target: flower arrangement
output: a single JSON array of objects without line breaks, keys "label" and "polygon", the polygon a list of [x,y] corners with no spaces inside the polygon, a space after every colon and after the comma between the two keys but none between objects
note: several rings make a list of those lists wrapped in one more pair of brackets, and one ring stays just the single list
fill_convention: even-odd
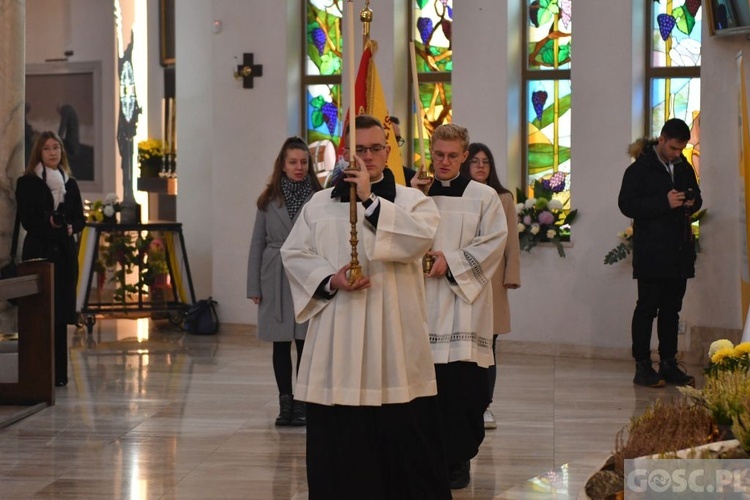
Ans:
[{"label": "flower arrangement", "polygon": [[163,141],[156,139],[148,139],[138,143],[138,158],[139,162],[158,162],[160,165],[165,152],[165,150]]},{"label": "flower arrangement", "polygon": [[534,181],[533,197],[528,199],[521,189],[517,189],[517,207],[519,240],[521,249],[530,252],[539,242],[550,242],[556,245],[560,257],[566,257],[561,241],[569,241],[570,233],[570,226],[577,216],[578,210],[565,210],[561,201],[552,197],[556,194],[563,191],[565,187],[565,174],[559,171],[550,179],[538,180]]},{"label": "flower arrangement", "polygon": [[147,246],[146,255],[147,256],[146,265],[147,269],[144,278],[145,283],[151,286],[162,286],[166,285],[166,277],[169,272],[166,259],[166,248],[163,242],[160,238],[153,238]]},{"label": "flower arrangement", "polygon": [[750,368],[750,342],[744,342],[734,346],[732,342],[726,339],[720,339],[712,343],[709,348],[708,356],[710,360],[709,366],[703,371],[708,377],[722,371],[734,371],[743,370],[747,372]]},{"label": "flower arrangement", "polygon": [[138,143],[138,159],[141,171],[141,177],[158,177],[165,160],[166,149],[163,141],[158,139],[148,139]]},{"label": "flower arrangement", "polygon": [[[604,260],[604,264],[611,265],[625,259],[633,250],[633,244],[632,240],[633,234],[633,228],[631,223],[624,231],[617,233],[620,243],[606,254]],[[703,209],[691,215],[692,226],[691,228],[694,238],[693,238],[696,254],[700,253],[699,232],[699,227],[696,223],[702,220],[708,209]]]},{"label": "flower arrangement", "polygon": [[88,215],[87,219],[92,222],[107,222],[111,223],[116,222],[116,214],[121,212],[121,204],[118,196],[114,193],[108,193],[104,200],[97,200],[89,205]]}]

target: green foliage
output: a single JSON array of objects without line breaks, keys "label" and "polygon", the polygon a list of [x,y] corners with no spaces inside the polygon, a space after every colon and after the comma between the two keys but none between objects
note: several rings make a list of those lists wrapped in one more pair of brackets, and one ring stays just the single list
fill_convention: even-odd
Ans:
[{"label": "green foliage", "polygon": [[731,425],[734,418],[744,414],[746,401],[750,401],[750,373],[746,370],[738,370],[734,371],[719,371],[706,378],[704,386],[701,392],[708,408],[711,412],[716,422],[721,425]]},{"label": "green foliage", "polygon": [[631,247],[627,243],[621,242],[614,248],[608,252],[605,256],[604,260],[604,264],[611,265],[615,263],[625,259],[627,255],[631,253]]},{"label": "green foliage", "polygon": [[[97,272],[103,272],[107,269],[114,269],[110,282],[115,284],[114,297],[115,302],[126,302],[138,296],[148,296],[149,292],[147,287],[153,284],[156,276],[169,273],[166,258],[166,252],[160,239],[160,246],[153,244],[155,240],[150,233],[141,234],[129,231],[107,233],[103,235],[99,251],[100,257],[94,265]],[[130,275],[135,275],[135,280],[128,280]]]},{"label": "green foliage", "polygon": [[743,411],[737,416],[733,418],[732,432],[745,452],[750,453],[750,401],[745,401],[743,405]]}]

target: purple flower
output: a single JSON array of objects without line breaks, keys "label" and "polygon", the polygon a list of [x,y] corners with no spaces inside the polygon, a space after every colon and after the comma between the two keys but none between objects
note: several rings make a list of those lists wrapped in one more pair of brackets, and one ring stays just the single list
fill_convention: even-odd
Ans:
[{"label": "purple flower", "polygon": [[523,217],[523,223],[527,226],[529,226],[531,224],[532,220],[531,216],[529,215],[527,215]]},{"label": "purple flower", "polygon": [[553,223],[554,223],[555,219],[554,215],[550,212],[545,210],[545,211],[541,212],[538,217],[538,222],[542,225],[549,225]]}]

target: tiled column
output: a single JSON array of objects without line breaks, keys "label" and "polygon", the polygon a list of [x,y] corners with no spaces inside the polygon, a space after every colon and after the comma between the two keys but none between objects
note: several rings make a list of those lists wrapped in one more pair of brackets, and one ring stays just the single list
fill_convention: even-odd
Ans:
[{"label": "tiled column", "polygon": [[[0,0],[0,32],[3,40],[0,44],[0,116],[0,265],[4,265],[8,258],[15,216],[15,199],[14,195],[15,179],[23,172],[24,154],[24,97],[25,75],[24,65],[25,57],[25,0]],[[5,314],[0,311],[0,330],[7,319]]]}]

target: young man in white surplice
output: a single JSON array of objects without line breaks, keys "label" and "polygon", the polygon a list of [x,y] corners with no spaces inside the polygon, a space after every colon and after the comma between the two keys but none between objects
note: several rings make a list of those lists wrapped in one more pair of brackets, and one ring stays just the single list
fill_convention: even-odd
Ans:
[{"label": "young man in white surplice", "polygon": [[[290,281],[297,321],[310,321],[294,397],[307,402],[307,471],[310,499],[347,498],[352,495],[364,498],[451,498],[437,406],[435,372],[429,345],[421,258],[431,246],[440,217],[433,201],[419,191],[398,185],[386,164],[389,150],[382,124],[372,116],[357,116],[354,158],[359,169],[345,171],[333,187],[319,192],[303,207],[293,229],[280,251]],[[363,276],[349,284],[347,277],[351,259],[349,194],[352,182],[356,187],[358,257]]]}]

